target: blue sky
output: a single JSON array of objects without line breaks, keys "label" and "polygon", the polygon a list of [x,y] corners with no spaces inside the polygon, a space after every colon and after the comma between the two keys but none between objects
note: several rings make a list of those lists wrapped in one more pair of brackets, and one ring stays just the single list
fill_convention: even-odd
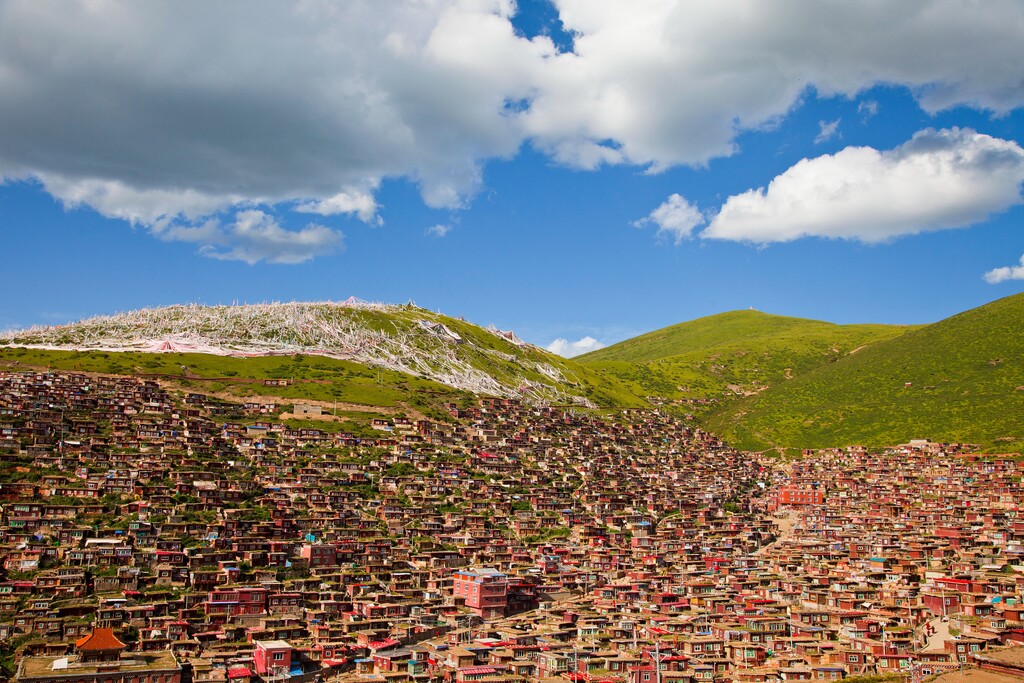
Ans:
[{"label": "blue sky", "polygon": [[966,3],[940,0],[901,3],[715,2],[572,0],[279,3],[63,2],[0,0],[0,218],[9,291],[0,307],[0,329],[60,322],[158,304],[363,299],[420,305],[515,331],[529,341],[569,353],[704,315],[742,308],[842,322],[923,323],[1024,290],[1024,110],[1024,7],[1018,2]]}]

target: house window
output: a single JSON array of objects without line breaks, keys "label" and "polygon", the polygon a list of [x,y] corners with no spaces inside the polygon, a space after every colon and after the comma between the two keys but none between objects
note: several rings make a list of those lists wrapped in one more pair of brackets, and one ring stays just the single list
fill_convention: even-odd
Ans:
[{"label": "house window", "polygon": [[285,653],[281,652],[275,652],[274,654],[273,652],[273,657],[274,661],[283,661],[285,657]]}]

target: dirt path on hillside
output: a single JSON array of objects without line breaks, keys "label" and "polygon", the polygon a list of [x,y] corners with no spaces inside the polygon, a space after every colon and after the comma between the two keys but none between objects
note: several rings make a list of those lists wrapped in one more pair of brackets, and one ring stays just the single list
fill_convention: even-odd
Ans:
[{"label": "dirt path on hillside", "polygon": [[794,535],[793,530],[800,515],[798,511],[792,510],[783,518],[778,520],[777,522],[780,532],[779,540],[788,540]]},{"label": "dirt path on hillside", "polygon": [[[247,396],[241,396],[225,391],[212,392],[204,391],[204,395],[231,402],[260,401],[272,402],[278,405],[285,405],[299,403],[318,406],[324,409],[324,413],[320,416],[297,416],[291,413],[281,413],[281,419],[307,419],[325,421],[343,421],[346,417],[336,417],[331,413],[335,410],[391,415],[404,414],[412,419],[426,419],[425,415],[403,403],[396,406],[377,406],[340,401],[327,401],[298,398],[290,398],[261,393]],[[194,391],[194,389],[181,386],[165,379],[163,384],[178,391]]]},{"label": "dirt path on hillside", "polygon": [[945,642],[951,638],[950,625],[948,618],[944,621],[939,616],[926,622],[926,626],[934,630],[933,634],[927,637],[924,651],[943,651]]},{"label": "dirt path on hillside", "polygon": [[760,548],[753,553],[754,557],[760,555],[775,547],[792,539],[795,535],[795,528],[801,514],[795,510],[790,510],[786,516],[782,518],[774,518],[773,520],[779,529],[779,533],[775,541]]}]

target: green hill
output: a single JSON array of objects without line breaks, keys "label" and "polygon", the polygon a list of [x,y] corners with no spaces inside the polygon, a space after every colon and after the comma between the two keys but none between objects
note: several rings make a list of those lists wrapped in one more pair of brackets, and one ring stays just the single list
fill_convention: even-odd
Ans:
[{"label": "green hill", "polygon": [[760,394],[714,408],[706,418],[706,425],[742,448],[755,449],[778,445],[793,447],[822,447],[858,444],[877,446],[904,443],[912,438],[977,443],[994,452],[1019,451],[1024,443],[1024,329],[1024,294],[999,300],[871,346],[813,369],[788,382],[778,383]]},{"label": "green hill", "polygon": [[158,377],[198,391],[240,397],[263,395],[286,401],[313,400],[348,413],[417,414],[442,418],[442,402],[471,402],[474,395],[518,397],[530,402],[604,408],[643,406],[649,401],[692,414],[699,423],[743,449],[830,447],[857,444],[883,447],[916,438],[977,443],[992,451],[1019,451],[1024,442],[1024,295],[1015,295],[928,326],[841,325],[750,311],[734,311],[671,326],[568,361],[493,328],[487,329],[411,305],[395,306],[362,302],[273,304],[249,306],[174,306],[95,318],[66,326],[43,327],[0,335],[0,367],[30,366]]},{"label": "green hill", "polygon": [[[412,305],[374,304],[352,300],[346,302],[282,303],[235,306],[170,306],[99,317],[63,326],[43,327],[0,334],[0,360],[118,374],[151,374],[168,376],[231,393],[272,395],[287,398],[348,402],[372,406],[390,406],[403,401],[422,401],[424,396],[467,396],[471,394],[521,398],[528,401],[594,407],[638,406],[644,403],[613,378],[522,341],[513,334],[485,328]],[[295,379],[288,388],[264,386],[267,379]]]},{"label": "green hill", "polygon": [[830,363],[872,344],[898,336],[912,328],[880,325],[839,325],[819,321],[772,315],[751,310],[723,313],[664,328],[579,357],[578,361],[609,374],[641,395],[655,396],[692,406],[693,412],[704,412],[708,403],[732,403],[737,397],[761,392],[778,383],[790,381],[819,366]]}]

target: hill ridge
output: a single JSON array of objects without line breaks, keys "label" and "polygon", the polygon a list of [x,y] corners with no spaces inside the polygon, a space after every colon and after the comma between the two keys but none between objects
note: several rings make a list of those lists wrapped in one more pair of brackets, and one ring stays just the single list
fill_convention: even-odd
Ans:
[{"label": "hill ridge", "polygon": [[736,396],[762,392],[775,383],[788,380],[817,366],[832,362],[855,349],[862,349],[880,340],[899,335],[913,328],[872,324],[847,325],[741,309],[698,318],[647,333],[577,358],[581,363],[595,367],[630,385],[640,395],[655,395],[685,405],[698,414],[706,411],[709,406]]},{"label": "hill ridge", "polygon": [[[656,354],[649,351],[644,360],[654,360],[717,346],[721,344],[746,339],[768,337],[799,326],[811,325],[818,327],[836,329],[863,328],[909,328],[913,326],[866,323],[841,324],[809,318],[770,313],[753,309],[737,309],[700,317],[663,327],[576,357],[582,361],[612,360],[622,356],[626,350],[657,341],[664,337],[673,337],[672,344],[678,345],[685,341],[679,339],[680,333],[684,335],[695,329],[699,329],[698,333],[692,335],[692,343],[684,348],[675,348],[669,353]],[[730,334],[731,328],[737,325],[746,326],[741,335]],[[711,335],[703,328],[712,327]]]},{"label": "hill ridge", "polygon": [[161,353],[173,352],[245,357],[301,354],[322,356],[414,375],[478,394],[570,403],[593,408],[580,367],[519,339],[512,333],[482,327],[409,304],[373,303],[351,298],[343,302],[303,302],[227,305],[178,304],[94,317],[66,325],[42,326],[0,334],[1,345],[48,350]]},{"label": "hill ridge", "polygon": [[730,406],[717,406],[708,417],[709,426],[741,446],[753,449],[772,444],[811,448],[828,446],[867,445],[891,445],[915,438],[974,443],[990,449],[1020,448],[1024,443],[1024,427],[1018,417],[1024,413],[1024,342],[1018,333],[1024,323],[1024,293],[1004,297],[866,347],[831,364],[814,368],[792,382],[775,385],[761,394],[742,399]]}]

